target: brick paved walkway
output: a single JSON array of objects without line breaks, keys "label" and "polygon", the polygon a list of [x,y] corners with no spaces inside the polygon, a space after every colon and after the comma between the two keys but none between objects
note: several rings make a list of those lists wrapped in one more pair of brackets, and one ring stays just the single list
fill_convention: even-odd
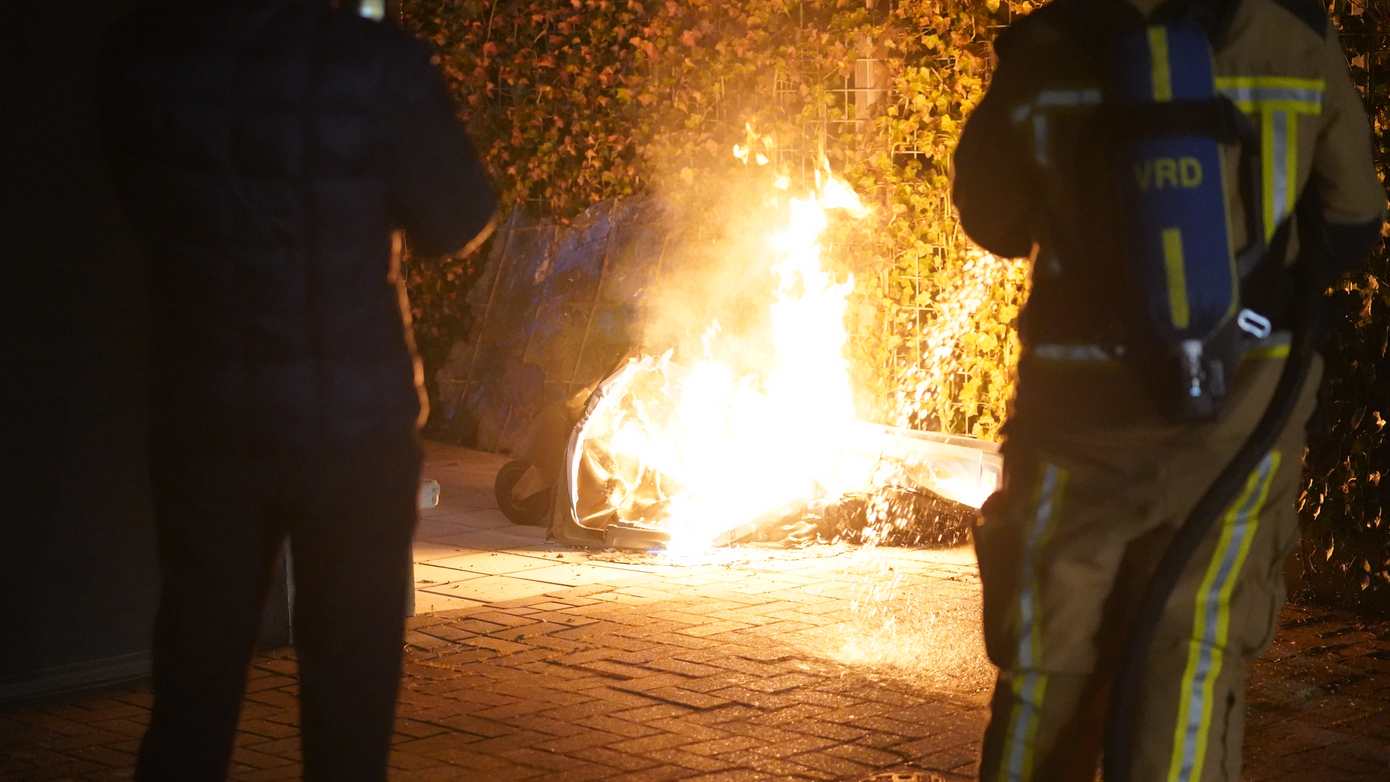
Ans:
[{"label": "brick paved walkway", "polygon": [[[547,545],[539,530],[511,527],[493,508],[489,481],[500,459],[456,449],[432,447],[428,474],[443,484],[442,507],[425,514],[416,551],[417,610],[434,612],[412,619],[393,762],[399,779],[667,780],[862,779],[884,771],[931,770],[944,779],[968,778],[973,769],[991,671],[982,656],[978,625],[978,583],[969,551],[854,550],[826,547],[792,551],[748,549],[725,552],[712,561],[681,563],[634,555],[580,552]],[[1390,780],[1390,622],[1365,624],[1340,614],[1290,606],[1274,649],[1255,669],[1247,747],[1247,780]],[[0,779],[126,778],[147,712],[148,690],[138,686],[0,713]],[[235,780],[295,779],[298,772],[294,660],[284,651],[256,660],[235,756]]]}]

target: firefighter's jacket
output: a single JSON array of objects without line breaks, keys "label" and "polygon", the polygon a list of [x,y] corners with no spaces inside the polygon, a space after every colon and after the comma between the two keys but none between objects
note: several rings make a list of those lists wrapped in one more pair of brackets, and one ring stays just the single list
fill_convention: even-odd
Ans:
[{"label": "firefighter's jacket", "polygon": [[[1104,265],[1115,263],[1118,241],[1106,231],[1112,221],[1095,209],[1094,176],[1083,173],[1082,158],[1093,148],[1087,125],[1102,97],[1093,51],[1105,45],[1098,35],[1091,48],[1067,23],[1059,1],[1015,23],[997,41],[998,68],[988,92],[967,123],[955,157],[954,196],[965,231],[981,246],[1003,257],[1035,255],[1032,295],[1020,321],[1025,354],[1083,358],[1101,353],[1092,349],[1116,335],[1115,290],[1108,290]],[[1311,188],[1340,263],[1359,262],[1378,232],[1387,197],[1373,170],[1369,125],[1336,34],[1315,0],[1239,0],[1224,40],[1215,43],[1216,87],[1245,115],[1258,138],[1260,204],[1266,241],[1293,215],[1302,195]],[[1242,196],[1239,153],[1223,154],[1231,240],[1236,250],[1249,244],[1248,196]],[[1131,0],[1141,13],[1151,14],[1158,0]],[[1284,245],[1285,264],[1296,255],[1296,240]],[[1097,4],[1124,0],[1075,0]]]},{"label": "firefighter's jacket", "polygon": [[[1142,372],[1116,358],[1118,292],[1105,266],[1127,261],[1110,225],[1121,224],[1095,196],[1098,176],[1084,165],[1097,137],[1088,135],[1101,96],[1095,52],[1106,47],[1102,36],[1077,35],[1075,7],[1124,10],[1120,0],[1059,0],[1013,26],[998,42],[999,66],[992,86],[967,125],[956,155],[955,197],[964,227],[974,240],[999,255],[1035,254],[1032,292],[1023,316],[1018,392],[1004,433],[1002,487],[983,507],[984,522],[973,530],[982,583],[986,648],[1000,670],[981,756],[981,780],[1094,780],[1105,730],[1108,683],[1139,599],[1172,540],[1206,491],[1247,441],[1278,386],[1289,341],[1274,336],[1245,349],[1219,419],[1175,424],[1154,407]],[[1271,641],[1284,596],[1283,562],[1299,538],[1296,510],[1305,424],[1315,404],[1320,363],[1316,359],[1288,423],[1180,574],[1157,626],[1140,687],[1132,779],[1183,782],[1239,780],[1248,665]],[[1304,225],[1326,225],[1325,266],[1359,261],[1378,231],[1386,199],[1373,170],[1368,123],[1348,74],[1346,59],[1315,0],[1238,0],[1226,36],[1215,49],[1216,85],[1246,117],[1258,138],[1258,172],[1247,155],[1222,154],[1232,248],[1246,247],[1252,226],[1270,243],[1295,212]],[[1291,242],[1258,267],[1265,273],[1315,287],[1328,278],[1289,261],[1310,257]],[[1319,235],[1283,228],[1286,237],[1313,240]],[[1253,304],[1259,290],[1243,288],[1241,304]],[[1247,220],[1250,203],[1263,206],[1261,220]],[[1156,0],[1135,0],[1147,17]],[[1194,0],[1214,7],[1228,0]]]},{"label": "firefighter's jacket", "polygon": [[333,433],[413,426],[420,411],[419,379],[403,315],[399,273],[393,264],[392,229],[403,228],[416,256],[456,252],[479,238],[495,215],[495,197],[427,48],[397,29],[316,3],[290,0],[170,4],[135,14],[111,30],[102,87],[109,154],[128,215],[147,240],[152,261],[154,409],[157,416],[210,415],[285,430],[308,426]]}]

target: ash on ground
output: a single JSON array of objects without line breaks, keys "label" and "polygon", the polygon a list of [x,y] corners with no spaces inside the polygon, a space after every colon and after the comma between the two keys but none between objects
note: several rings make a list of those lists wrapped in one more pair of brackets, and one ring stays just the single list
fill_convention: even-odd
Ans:
[{"label": "ash on ground", "polygon": [[796,546],[838,543],[911,547],[953,547],[970,541],[970,530],[977,523],[978,509],[956,502],[924,489],[889,488],[872,495],[850,495],[832,504],[808,509],[780,523],[764,525],[746,541]]}]

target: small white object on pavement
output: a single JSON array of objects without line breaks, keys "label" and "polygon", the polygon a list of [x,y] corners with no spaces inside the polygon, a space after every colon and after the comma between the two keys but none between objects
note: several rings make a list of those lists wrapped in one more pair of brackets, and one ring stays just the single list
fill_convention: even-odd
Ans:
[{"label": "small white object on pavement", "polygon": [[425,479],[421,481],[417,498],[417,508],[422,510],[434,508],[438,506],[440,495],[440,486],[437,480],[430,479]]}]

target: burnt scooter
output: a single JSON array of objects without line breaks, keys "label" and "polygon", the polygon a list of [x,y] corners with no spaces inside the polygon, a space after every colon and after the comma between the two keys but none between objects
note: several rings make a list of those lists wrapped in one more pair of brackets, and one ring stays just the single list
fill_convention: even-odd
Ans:
[{"label": "burnt scooter", "polygon": [[550,403],[536,415],[528,428],[516,458],[503,465],[495,478],[494,490],[498,508],[514,524],[529,526],[547,526],[550,522],[550,512],[563,459],[566,442],[583,409],[582,400],[577,409],[568,401]]},{"label": "burnt scooter", "polygon": [[532,420],[525,432],[515,458],[502,466],[494,480],[494,492],[499,509],[510,522],[520,525],[544,527],[550,525],[552,505],[560,480],[567,445],[584,412],[590,398],[601,383],[602,378],[564,400],[553,402],[543,407]]},{"label": "burnt scooter", "polygon": [[[647,522],[663,500],[662,481],[652,472],[632,474],[613,460],[600,443],[584,436],[595,415],[602,419],[613,416],[611,401],[633,392],[633,385],[663,374],[654,361],[628,353],[599,381],[564,400],[550,403],[531,420],[515,459],[499,470],[494,487],[499,508],[512,523],[550,528],[550,539],[577,546],[648,549],[661,547],[667,535]],[[729,531],[728,542],[741,538],[793,546],[816,542],[874,542],[881,545],[950,546],[966,541],[982,497],[997,486],[1000,462],[996,445],[971,438],[864,423],[863,443],[900,473],[901,486],[879,488],[876,502],[887,502],[895,518],[894,524],[869,527],[868,494],[852,494]],[[610,506],[612,482],[618,472],[625,475],[625,501]]]}]

